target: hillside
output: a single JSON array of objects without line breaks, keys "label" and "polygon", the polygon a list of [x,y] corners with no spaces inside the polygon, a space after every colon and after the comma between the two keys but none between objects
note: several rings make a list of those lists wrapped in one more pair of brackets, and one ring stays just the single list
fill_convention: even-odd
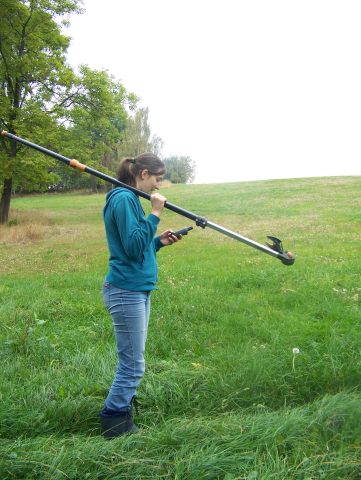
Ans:
[{"label": "hillside", "polygon": [[[170,201],[263,244],[268,234],[276,236],[298,257],[291,268],[263,253],[209,229],[194,228],[179,244],[159,251],[159,288],[152,296],[152,313],[147,346],[147,370],[139,391],[141,407],[136,419],[142,430],[139,434],[106,442],[100,437],[97,417],[113,376],[116,360],[111,322],[100,298],[101,284],[107,269],[108,256],[101,214],[105,195],[51,194],[14,198],[10,227],[0,227],[0,320],[2,379],[0,383],[0,479],[197,479],[252,480],[361,479],[361,319],[360,243],[361,237],[361,177],[332,177],[205,185],[175,185],[161,191]],[[161,229],[185,227],[193,223],[166,210],[162,217]]]}]

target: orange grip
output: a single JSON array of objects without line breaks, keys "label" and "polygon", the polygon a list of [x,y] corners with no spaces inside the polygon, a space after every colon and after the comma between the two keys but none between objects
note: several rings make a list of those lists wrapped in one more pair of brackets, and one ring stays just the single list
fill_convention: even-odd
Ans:
[{"label": "orange grip", "polygon": [[69,164],[72,168],[79,169],[81,171],[85,171],[86,167],[87,166],[81,163],[75,159],[71,159]]}]

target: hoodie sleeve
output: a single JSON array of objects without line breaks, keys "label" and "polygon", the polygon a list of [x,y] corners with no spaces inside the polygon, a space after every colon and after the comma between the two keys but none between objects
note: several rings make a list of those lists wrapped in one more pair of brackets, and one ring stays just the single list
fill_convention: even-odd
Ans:
[{"label": "hoodie sleeve", "polygon": [[157,252],[162,248],[165,246],[161,243],[160,238],[158,235],[155,239],[154,237],[154,245]]},{"label": "hoodie sleeve", "polygon": [[117,195],[112,200],[112,213],[118,229],[122,245],[127,256],[133,260],[141,260],[144,252],[150,245],[153,241],[160,219],[156,216],[151,214],[145,219],[140,213],[139,205],[137,204],[138,200],[128,195]]}]

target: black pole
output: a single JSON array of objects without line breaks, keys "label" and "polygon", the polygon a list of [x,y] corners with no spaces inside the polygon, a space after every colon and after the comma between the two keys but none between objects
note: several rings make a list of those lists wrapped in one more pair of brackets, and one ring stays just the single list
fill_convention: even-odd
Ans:
[{"label": "black pole", "polygon": [[[290,252],[283,251],[281,242],[276,237],[269,237],[273,240],[273,245],[266,246],[245,237],[237,233],[227,229],[191,212],[184,209],[167,201],[164,207],[189,219],[195,221],[196,225],[203,228],[208,227],[248,245],[280,260],[284,265],[292,265],[295,260],[294,255]],[[104,180],[117,186],[125,188],[150,201],[150,195],[134,187],[128,185],[112,177],[85,165],[74,159],[71,159],[27,140],[5,131],[1,131],[0,134],[54,158],[70,166],[75,169],[85,172]]]}]

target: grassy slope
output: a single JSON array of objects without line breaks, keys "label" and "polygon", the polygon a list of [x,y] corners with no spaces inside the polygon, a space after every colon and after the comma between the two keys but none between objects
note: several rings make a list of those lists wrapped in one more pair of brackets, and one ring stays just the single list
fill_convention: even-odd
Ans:
[{"label": "grassy slope", "polygon": [[[278,235],[298,257],[294,267],[283,266],[279,261],[208,229],[195,229],[177,245],[159,252],[160,279],[159,290],[152,295],[153,306],[147,351],[147,371],[138,394],[143,405],[136,421],[144,428],[142,434],[105,443],[99,435],[97,415],[112,379],[115,360],[111,323],[100,299],[100,288],[107,266],[107,252],[101,219],[102,195],[54,195],[19,198],[13,202],[15,225],[0,231],[1,299],[0,312],[2,379],[0,387],[1,409],[0,478],[103,479],[117,478],[236,479],[357,479],[361,477],[360,306],[360,177],[345,177],[172,187],[162,191],[171,201],[264,244],[266,234]],[[162,227],[180,228],[192,223],[167,211],[162,218]],[[293,359],[292,349],[296,347],[302,352]],[[34,221],[26,226],[26,218]]]}]

